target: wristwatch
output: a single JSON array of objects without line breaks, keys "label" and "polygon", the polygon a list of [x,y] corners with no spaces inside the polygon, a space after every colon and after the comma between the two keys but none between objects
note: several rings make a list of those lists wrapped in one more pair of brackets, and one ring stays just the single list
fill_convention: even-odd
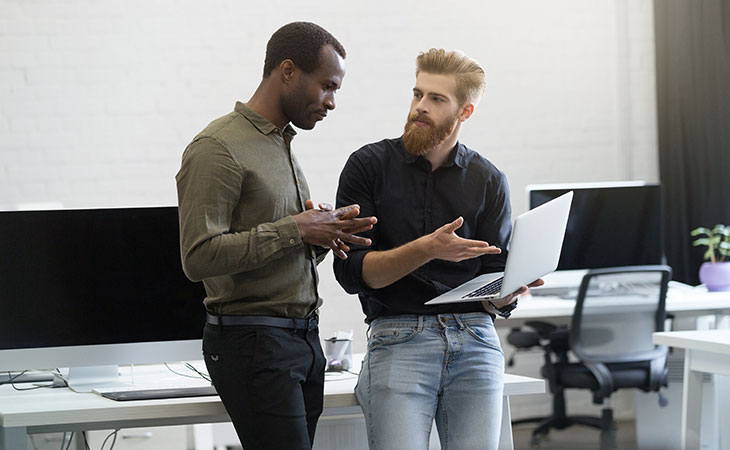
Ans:
[{"label": "wristwatch", "polygon": [[510,317],[511,313],[517,306],[517,300],[500,308],[499,308],[490,300],[487,302],[497,311],[497,315],[506,319]]}]

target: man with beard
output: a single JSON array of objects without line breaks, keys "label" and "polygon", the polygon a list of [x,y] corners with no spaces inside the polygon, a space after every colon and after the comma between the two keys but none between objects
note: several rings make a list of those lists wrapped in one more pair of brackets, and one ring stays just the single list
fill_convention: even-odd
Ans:
[{"label": "man with beard", "polygon": [[339,257],[346,258],[347,242],[367,246],[371,241],[353,234],[371,228],[375,218],[355,218],[360,212],[356,204],[334,210],[323,203],[315,210],[304,176],[289,144],[296,133],[291,125],[308,130],[335,108],[334,98],[344,76],[345,49],[330,33],[315,24],[296,21],[277,30],[267,44],[263,78],[247,105],[237,101],[234,111],[212,122],[186,147],[177,179],[183,268],[190,279],[205,282],[207,318],[203,339],[203,356],[212,380],[245,449],[311,449],[317,421],[322,411],[325,361],[318,336],[316,311],[322,302],[318,295],[316,266],[324,257],[328,247]]},{"label": "man with beard", "polygon": [[485,73],[478,63],[459,52],[432,49],[417,56],[416,81],[409,115],[403,136],[367,145],[352,154],[341,174],[336,205],[359,203],[362,214],[378,216],[378,228],[362,235],[372,239],[372,247],[353,246],[348,259],[334,261],[335,276],[348,293],[358,293],[369,328],[368,349],[355,391],[365,416],[371,449],[427,450],[432,422],[435,418],[442,448],[469,449],[497,449],[501,419],[504,358],[493,322],[496,314],[506,316],[527,286],[500,300],[427,306],[423,303],[481,274],[503,270],[511,227],[509,192],[505,175],[486,159],[457,141],[461,126],[472,114],[485,86]]}]

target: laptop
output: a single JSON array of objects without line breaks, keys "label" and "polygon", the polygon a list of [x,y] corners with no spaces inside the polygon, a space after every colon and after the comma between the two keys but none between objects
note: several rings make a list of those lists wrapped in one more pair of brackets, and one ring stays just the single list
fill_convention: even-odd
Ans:
[{"label": "laptop", "polygon": [[445,304],[502,298],[545,275],[554,271],[558,265],[573,195],[571,191],[521,215],[515,220],[511,241],[504,272],[485,274],[479,276],[425,303],[426,305]]}]

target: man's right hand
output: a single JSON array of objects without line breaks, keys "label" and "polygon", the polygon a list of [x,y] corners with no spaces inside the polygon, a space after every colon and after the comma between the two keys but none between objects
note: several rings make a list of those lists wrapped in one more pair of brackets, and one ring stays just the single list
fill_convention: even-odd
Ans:
[{"label": "man's right hand", "polygon": [[376,217],[356,218],[359,214],[360,210],[358,205],[351,205],[332,210],[326,208],[314,209],[312,201],[308,199],[305,203],[306,211],[293,216],[298,228],[302,240],[307,243],[333,249],[334,254],[342,259],[347,259],[346,252],[350,249],[343,242],[367,246],[371,245],[372,240],[354,235],[357,233],[370,230],[377,221]]},{"label": "man's right hand", "polygon": [[500,254],[502,250],[484,241],[466,239],[462,238],[455,234],[455,231],[463,225],[463,218],[459,216],[456,220],[441,227],[425,237],[427,240],[429,255],[432,259],[440,259],[455,262],[473,258],[487,254]]}]

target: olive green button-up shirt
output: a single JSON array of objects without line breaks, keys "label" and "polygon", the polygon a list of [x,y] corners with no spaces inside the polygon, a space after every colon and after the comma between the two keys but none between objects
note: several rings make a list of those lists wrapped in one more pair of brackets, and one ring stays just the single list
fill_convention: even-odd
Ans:
[{"label": "olive green button-up shirt", "polygon": [[263,315],[302,318],[307,316],[322,303],[318,295],[316,265],[325,256],[321,248],[317,251],[302,241],[293,216],[304,210],[304,201],[309,198],[309,189],[303,173],[292,152],[290,143],[296,133],[290,125],[281,130],[242,103],[237,102],[233,112],[213,121],[188,145],[183,154],[181,167],[176,177],[179,209],[181,253],[184,272],[192,281],[203,281],[207,294],[204,303],[208,310],[217,314],[246,315]]}]

